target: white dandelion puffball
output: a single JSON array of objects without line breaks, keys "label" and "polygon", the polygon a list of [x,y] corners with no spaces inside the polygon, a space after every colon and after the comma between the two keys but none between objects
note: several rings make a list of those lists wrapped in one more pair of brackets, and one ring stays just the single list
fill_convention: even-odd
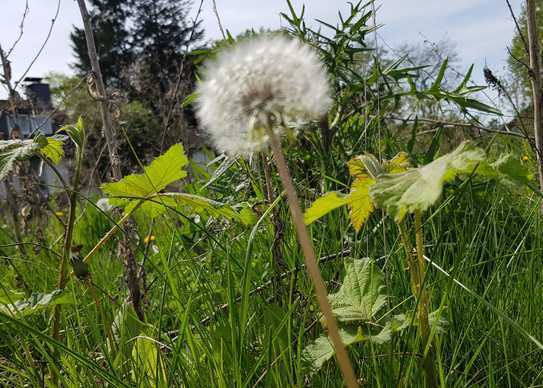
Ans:
[{"label": "white dandelion puffball", "polygon": [[280,36],[266,35],[243,41],[219,53],[217,58],[206,64],[202,80],[197,89],[198,95],[197,114],[201,124],[211,136],[215,146],[221,151],[230,154],[243,154],[264,149],[269,139],[264,130],[265,126],[273,127],[276,134],[281,134],[281,125],[272,125],[283,120],[288,123],[299,123],[309,120],[319,118],[326,113],[331,103],[328,79],[325,69],[313,49],[299,41]]}]

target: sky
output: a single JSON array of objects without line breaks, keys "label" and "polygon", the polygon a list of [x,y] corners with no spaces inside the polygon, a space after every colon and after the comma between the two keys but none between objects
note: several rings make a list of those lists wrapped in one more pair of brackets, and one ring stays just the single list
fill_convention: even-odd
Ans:
[{"label": "sky", "polygon": [[[376,0],[377,11],[376,24],[382,25],[371,39],[381,48],[392,50],[403,44],[413,44],[422,43],[426,40],[436,42],[446,37],[454,42],[461,61],[457,66],[458,71],[465,71],[471,63],[475,64],[474,77],[476,82],[483,83],[482,70],[485,64],[498,73],[505,70],[508,46],[514,33],[514,27],[505,0]],[[14,82],[30,68],[26,76],[41,76],[52,71],[66,73],[72,73],[71,66],[73,59],[69,37],[74,25],[78,26],[82,24],[76,0],[68,0],[2,0],[2,11],[0,15],[0,43],[5,51],[9,50],[20,34],[20,25],[27,1],[29,9],[25,22],[23,35],[10,56]],[[215,0],[222,25],[234,35],[249,28],[277,28],[285,24],[280,17],[280,12],[287,12],[287,0]],[[307,20],[319,19],[336,25],[339,10],[345,13],[348,8],[347,2],[342,0],[292,0],[293,7],[298,11],[305,3]],[[211,0],[203,0],[200,17],[208,40],[213,40],[221,36]],[[43,44],[56,13],[59,1],[60,8],[49,39],[38,58],[31,64]],[[516,13],[521,9],[521,0],[510,0]],[[194,17],[201,0],[194,0],[190,17]],[[5,98],[5,92],[0,89],[0,96]]]}]

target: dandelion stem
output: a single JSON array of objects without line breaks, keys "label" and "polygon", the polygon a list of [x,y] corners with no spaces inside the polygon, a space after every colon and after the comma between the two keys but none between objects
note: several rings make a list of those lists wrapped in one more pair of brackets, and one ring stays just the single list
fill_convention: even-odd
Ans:
[{"label": "dandelion stem", "polygon": [[297,193],[294,187],[290,173],[279,140],[271,128],[267,128],[267,132],[270,139],[270,143],[280,178],[287,194],[288,202],[294,225],[296,229],[298,239],[304,255],[306,267],[315,287],[315,291],[320,308],[325,317],[328,330],[328,334],[332,342],[336,352],[336,356],[347,387],[352,388],[358,387],[358,383],[348,355],[339,333],[338,327],[329,302],[326,287],[316,260],[314,250],[303,217]]}]

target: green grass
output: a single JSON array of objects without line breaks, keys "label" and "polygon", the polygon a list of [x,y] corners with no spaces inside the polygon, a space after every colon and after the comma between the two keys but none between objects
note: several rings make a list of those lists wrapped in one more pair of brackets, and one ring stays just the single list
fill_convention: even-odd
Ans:
[{"label": "green grass", "polygon": [[[178,386],[201,387],[299,386],[340,387],[342,378],[334,361],[330,361],[319,371],[313,374],[302,358],[302,348],[323,332],[318,320],[318,311],[288,216],[286,202],[278,201],[279,214],[285,225],[281,247],[289,272],[279,281],[273,279],[277,270],[270,251],[274,238],[269,220],[261,204],[254,209],[265,217],[255,228],[208,218],[194,224],[173,211],[153,223],[143,217],[138,218],[139,241],[133,236],[138,261],[145,259],[147,293],[145,297],[146,323],[139,322],[127,302],[121,260],[117,255],[114,241],[106,245],[91,262],[92,277],[108,324],[114,323],[115,349],[107,344],[103,323],[86,284],[72,279],[65,292],[70,302],[62,307],[62,342],[50,338],[51,307],[24,317],[0,315],[0,386],[55,386],[51,376],[56,374],[62,386]],[[448,322],[442,333],[435,333],[436,363],[443,386],[519,387],[543,385],[543,351],[526,334],[543,340],[542,237],[538,200],[527,192],[486,183],[472,182],[448,187],[444,204],[425,214],[426,255],[449,275],[430,266],[426,285],[431,291],[432,306]],[[384,273],[389,314],[414,310],[403,250],[394,223],[377,212],[357,236],[349,224],[346,210],[337,210],[310,227],[318,256],[327,256],[321,267],[331,293],[337,289],[343,277],[343,257],[373,257]],[[384,346],[365,343],[349,349],[357,374],[369,387],[418,386],[424,384],[416,329],[403,330]],[[21,256],[8,233],[0,234],[1,255],[10,257],[34,292],[53,291],[58,268],[58,257],[50,251],[60,252],[61,225],[51,217],[44,239],[50,249],[29,249],[26,257]],[[255,187],[263,189],[257,170],[248,181],[245,166],[241,164],[230,174],[216,181],[205,194],[222,200],[247,199]],[[74,242],[83,244],[83,253],[88,252],[113,223],[90,205],[79,214]],[[17,288],[13,270],[4,259],[1,265],[2,289]],[[299,189],[309,201],[313,197],[301,169],[297,172]],[[146,248],[142,238],[152,232],[158,252]],[[245,181],[246,188],[235,194],[230,186],[238,180]]]}]

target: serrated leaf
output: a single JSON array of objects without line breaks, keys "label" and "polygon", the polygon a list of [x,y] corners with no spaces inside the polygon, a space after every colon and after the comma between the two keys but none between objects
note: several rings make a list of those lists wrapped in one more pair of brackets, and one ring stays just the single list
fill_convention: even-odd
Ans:
[{"label": "serrated leaf", "polygon": [[330,192],[325,194],[321,197],[314,201],[310,207],[305,211],[304,218],[305,224],[308,225],[314,222],[328,213],[333,210],[349,203],[349,195],[345,195],[341,193],[337,192]]},{"label": "serrated leaf", "polygon": [[149,166],[145,167],[143,174],[133,174],[126,176],[118,182],[112,183],[107,183],[102,185],[102,190],[108,194],[114,196],[124,197],[136,196],[134,197],[146,198],[154,194],[158,193],[172,183],[188,175],[182,168],[189,163],[184,151],[182,144],[174,144],[167,152],[153,160]]},{"label": "serrated leaf", "polygon": [[56,136],[47,137],[47,141],[46,145],[38,150],[39,153],[48,159],[54,164],[58,164],[64,155],[63,142],[64,137]]},{"label": "serrated leaf", "polygon": [[370,194],[375,203],[380,207],[384,209],[399,222],[403,219],[406,214],[419,210],[424,211],[436,202],[442,194],[444,184],[452,180],[459,175],[473,173],[480,164],[486,162],[486,156],[483,150],[468,142],[464,142],[454,151],[441,157],[426,165],[418,168],[409,170],[403,173],[382,175],[370,189]]},{"label": "serrated leaf", "polygon": [[345,262],[346,274],[342,285],[337,293],[330,294],[329,298],[332,308],[334,314],[340,322],[364,321],[368,321],[374,318],[377,313],[386,304],[386,296],[382,294],[383,286],[383,277],[377,268],[374,261],[368,258],[350,260]]},{"label": "serrated leaf", "polygon": [[[119,197],[138,198],[145,199],[157,194],[172,183],[188,175],[182,168],[187,165],[188,161],[181,144],[176,144],[170,148],[167,152],[153,160],[149,166],[145,167],[143,174],[133,174],[126,176],[118,182],[102,184],[101,188],[105,193],[113,197]],[[127,202],[123,201],[115,201],[111,202],[116,206],[137,206],[133,202],[137,203],[137,199]],[[148,209],[152,209],[153,205],[144,204]]]},{"label": "serrated leaf", "polygon": [[[379,345],[390,341],[391,335],[390,325],[387,325],[375,333],[361,327],[340,328],[339,333],[342,341],[346,348],[358,343],[365,342],[372,342]],[[321,368],[324,364],[334,356],[335,350],[330,340],[327,336],[322,335],[314,341],[304,348],[302,355],[303,360],[311,365],[311,369],[315,372]]]},{"label": "serrated leaf", "polygon": [[350,211],[350,217],[351,223],[357,232],[359,232],[362,226],[367,220],[373,211],[374,209],[374,205],[369,193],[370,187],[375,183],[374,179],[364,176],[360,176],[353,181],[350,192],[347,198]]},{"label": "serrated leaf", "polygon": [[86,135],[84,123],[82,117],[80,116],[75,124],[70,124],[63,127],[58,132],[65,132],[70,138],[76,146],[82,149],[84,146],[86,138]]},{"label": "serrated leaf", "polygon": [[38,135],[34,139],[18,140],[10,140],[0,141],[0,180],[6,177],[6,176],[12,169],[16,161],[24,160],[29,158],[34,155],[39,154],[46,157],[54,163],[57,163],[63,155],[62,142],[62,137],[58,136],[50,137],[46,137],[42,135]]}]

